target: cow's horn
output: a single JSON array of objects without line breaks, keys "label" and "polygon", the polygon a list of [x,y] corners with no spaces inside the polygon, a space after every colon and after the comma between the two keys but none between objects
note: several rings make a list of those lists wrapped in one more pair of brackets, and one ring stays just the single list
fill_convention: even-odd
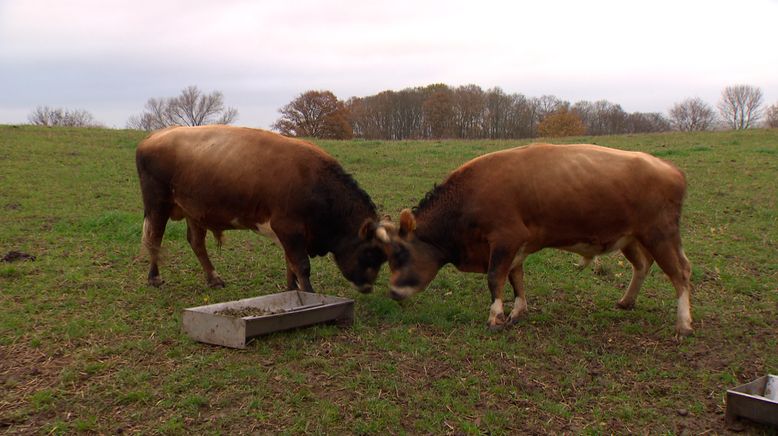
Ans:
[{"label": "cow's horn", "polygon": [[385,243],[389,243],[390,239],[386,229],[382,226],[379,226],[376,230],[375,234],[377,238],[381,241]]}]

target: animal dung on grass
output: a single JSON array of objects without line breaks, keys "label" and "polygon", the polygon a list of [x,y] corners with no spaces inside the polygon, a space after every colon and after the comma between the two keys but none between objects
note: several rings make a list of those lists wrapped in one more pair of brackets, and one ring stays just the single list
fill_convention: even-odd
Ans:
[{"label": "animal dung on grass", "polygon": [[245,348],[248,341],[255,337],[274,332],[308,326],[319,323],[334,322],[343,325],[353,324],[353,300],[345,298],[298,291],[288,291],[279,293],[185,309],[183,315],[183,329],[192,338],[200,342],[235,348]]},{"label": "animal dung on grass", "polygon": [[36,257],[33,255],[18,251],[10,251],[2,257],[2,261],[8,263],[27,260],[31,261],[35,261]]}]

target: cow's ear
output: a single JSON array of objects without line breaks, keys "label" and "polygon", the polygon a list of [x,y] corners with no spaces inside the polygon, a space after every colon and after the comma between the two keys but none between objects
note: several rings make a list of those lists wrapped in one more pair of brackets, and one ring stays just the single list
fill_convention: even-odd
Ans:
[{"label": "cow's ear", "polygon": [[361,226],[358,234],[360,239],[364,241],[371,239],[374,237],[378,225],[372,218],[367,218]]},{"label": "cow's ear", "polygon": [[416,221],[414,216],[410,209],[405,209],[401,211],[400,218],[400,233],[402,237],[412,232],[416,229]]}]

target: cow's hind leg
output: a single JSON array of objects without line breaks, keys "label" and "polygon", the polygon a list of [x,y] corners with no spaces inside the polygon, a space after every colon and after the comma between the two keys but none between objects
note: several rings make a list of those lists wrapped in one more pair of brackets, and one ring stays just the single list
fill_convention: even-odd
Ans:
[{"label": "cow's hind leg", "polygon": [[514,291],[515,299],[513,308],[510,313],[508,318],[507,325],[512,325],[516,323],[520,317],[521,317],[527,312],[527,304],[524,285],[523,275],[523,262],[519,261],[517,265],[510,271],[509,278],[512,287]]},{"label": "cow's hind leg", "polygon": [[159,271],[159,261],[161,244],[165,231],[167,222],[171,215],[173,207],[170,189],[166,184],[158,181],[146,173],[144,169],[139,166],[139,174],[144,210],[144,218],[142,234],[142,245],[149,255],[150,259],[150,264],[148,276],[148,283],[153,286],[158,287],[163,283]]},{"label": "cow's hind leg", "polygon": [[203,269],[206,275],[208,285],[213,288],[221,288],[225,286],[224,282],[219,276],[210,260],[206,249],[205,240],[207,229],[198,224],[191,219],[187,219],[187,239]]},{"label": "cow's hind leg", "polygon": [[142,243],[149,255],[150,259],[150,265],[148,275],[148,282],[150,286],[158,287],[162,285],[163,281],[160,276],[158,263],[160,255],[161,245],[167,222],[169,213],[164,210],[153,210],[147,212],[143,222]]},{"label": "cow's hind leg", "polygon": [[656,239],[654,243],[644,244],[657,263],[669,278],[676,290],[677,298],[677,310],[676,333],[682,336],[687,336],[693,333],[692,318],[690,313],[691,273],[691,266],[682,249],[680,237],[677,231],[665,238]]},{"label": "cow's hind leg", "polygon": [[653,263],[653,258],[643,246],[636,240],[622,248],[622,252],[632,266],[633,274],[628,288],[620,300],[618,301],[617,306],[622,309],[631,309],[633,308],[640,289]]},{"label": "cow's hind leg", "polygon": [[505,326],[506,320],[503,302],[504,287],[516,251],[497,246],[491,249],[487,277],[488,285],[492,299],[487,325],[490,330],[500,330]]}]

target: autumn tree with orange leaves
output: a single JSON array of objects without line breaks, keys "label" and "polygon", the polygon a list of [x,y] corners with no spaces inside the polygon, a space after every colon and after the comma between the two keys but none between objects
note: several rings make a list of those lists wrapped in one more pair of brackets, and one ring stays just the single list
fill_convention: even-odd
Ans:
[{"label": "autumn tree with orange leaves", "polygon": [[311,90],[303,93],[279,110],[282,116],[273,124],[272,128],[287,136],[308,137],[327,139],[351,139],[353,135],[349,114],[345,104],[341,101],[330,91],[315,91]]},{"label": "autumn tree with orange leaves", "polygon": [[538,126],[538,135],[545,137],[554,137],[579,136],[586,133],[586,128],[582,120],[576,113],[572,112],[565,108],[562,108],[548,115],[542,120]]}]

